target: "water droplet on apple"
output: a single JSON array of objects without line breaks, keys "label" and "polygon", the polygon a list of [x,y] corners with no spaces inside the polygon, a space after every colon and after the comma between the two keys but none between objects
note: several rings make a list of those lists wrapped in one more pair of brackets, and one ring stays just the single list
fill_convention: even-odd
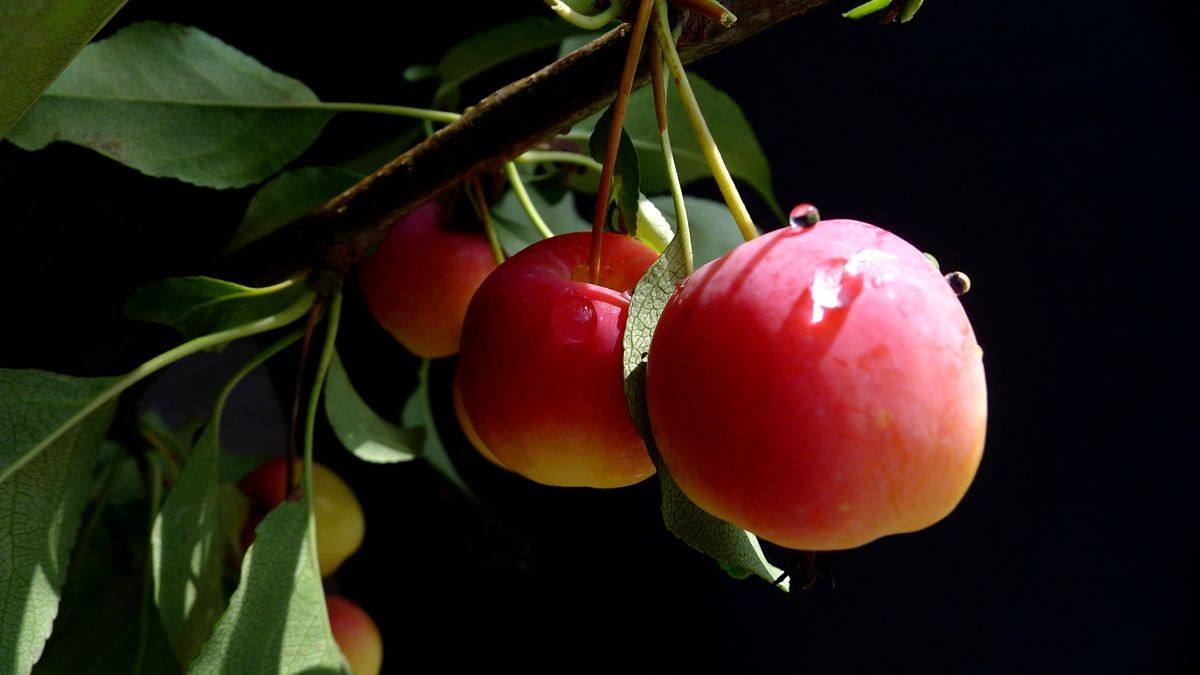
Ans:
[{"label": "water droplet on apple", "polygon": [[597,324],[597,318],[595,308],[590,299],[579,295],[569,295],[558,302],[550,313],[551,329],[558,338],[565,343],[578,344],[588,339],[594,334]]},{"label": "water droplet on apple", "polygon": [[945,275],[945,279],[955,294],[959,296],[965,295],[971,289],[971,282],[969,277],[963,272],[956,271]]},{"label": "water droplet on apple", "polygon": [[797,229],[806,229],[816,224],[821,218],[818,210],[812,204],[802,203],[793,208],[789,215],[789,223],[792,228]]}]

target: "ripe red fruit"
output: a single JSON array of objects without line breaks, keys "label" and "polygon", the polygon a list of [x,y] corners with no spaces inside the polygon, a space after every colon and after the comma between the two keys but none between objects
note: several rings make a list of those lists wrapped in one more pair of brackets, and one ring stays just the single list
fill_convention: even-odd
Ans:
[{"label": "ripe red fruit", "polygon": [[588,283],[589,233],[570,233],[541,241],[514,255],[487,278],[471,303],[464,326],[460,368],[462,398],[469,418],[483,443],[510,469],[539,483],[562,486],[618,487],[635,483],[655,473],[648,454],[629,417],[622,384],[622,336],[631,290],[657,256],[651,248],[632,238],[606,233],[600,286]]},{"label": "ripe red fruit", "polygon": [[381,669],[383,654],[383,645],[379,630],[369,615],[358,605],[340,596],[327,596],[326,601],[328,614],[333,636],[349,665],[353,675],[377,675]]},{"label": "ripe red fruit", "polygon": [[507,470],[509,469],[490,451],[479,437],[470,419],[467,415],[462,399],[460,377],[456,370],[452,386],[452,396],[455,413],[464,434],[473,447],[486,459],[498,467]]},{"label": "ripe red fruit", "polygon": [[957,296],[920,251],[888,232],[865,223],[837,220],[780,230],[751,241],[697,271],[671,298],[656,329],[648,361],[647,398],[655,439],[671,473],[685,493],[705,510],[782,546],[812,551],[856,547],[885,535],[923,529],[944,517],[956,506],[971,483],[981,457],[986,423],[986,392],[980,348]]},{"label": "ripe red fruit", "polygon": [[458,351],[463,319],[471,297],[482,281],[496,266],[486,238],[481,234],[454,231],[446,227],[447,209],[438,202],[430,201],[395,222],[378,249],[359,265],[359,283],[369,310],[382,327],[407,349],[418,356],[429,358],[449,356]]},{"label": "ripe red fruit", "polygon": [[[361,506],[348,484],[335,473],[321,464],[313,463],[313,506],[316,529],[318,560],[322,576],[329,576],[351,555],[361,546],[365,531],[365,522]],[[239,486],[250,502],[251,512],[242,530],[241,539],[244,548],[248,548],[254,537],[254,530],[267,512],[282,503],[288,492],[285,459],[279,458],[263,464],[248,474],[239,482]],[[297,461],[296,474],[300,474],[301,466]]]}]

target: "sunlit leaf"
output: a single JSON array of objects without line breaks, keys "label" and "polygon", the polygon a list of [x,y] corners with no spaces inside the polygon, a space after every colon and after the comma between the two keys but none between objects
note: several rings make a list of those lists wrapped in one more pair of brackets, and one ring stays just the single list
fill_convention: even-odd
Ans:
[{"label": "sunlit leaf", "polygon": [[130,297],[125,306],[125,313],[129,318],[168,325],[178,330],[186,337],[193,337],[223,330],[264,318],[292,305],[308,292],[302,283],[288,282],[270,287],[256,288],[208,277],[176,277],[156,282],[139,289]]},{"label": "sunlit leaf", "polygon": [[326,414],[332,428],[345,447],[362,460],[375,463],[391,463],[409,461],[420,453],[425,444],[425,430],[419,427],[409,429],[399,427],[383,419],[369,407],[353,387],[339,357],[335,353],[328,372],[324,393],[324,403]]}]

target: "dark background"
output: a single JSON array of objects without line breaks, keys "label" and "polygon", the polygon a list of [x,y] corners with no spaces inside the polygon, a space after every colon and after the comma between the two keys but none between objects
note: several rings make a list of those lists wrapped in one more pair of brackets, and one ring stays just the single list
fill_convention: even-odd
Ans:
[{"label": "dark background", "polygon": [[[386,637],[385,673],[467,667],[633,672],[1197,672],[1198,473],[1191,283],[1196,215],[1197,91],[1189,44],[1200,13],[1191,2],[1008,3],[931,0],[911,25],[885,27],[838,18],[853,2],[834,2],[694,66],[742,104],[772,162],[776,191],[784,205],[811,200],[829,217],[852,217],[884,225],[973,278],[974,290],[963,299],[986,355],[992,424],[976,484],[953,516],[925,531],[826,556],[837,582],[786,595],[755,581],[737,582],[661,528],[654,482],[609,493],[543,488],[492,470],[465,445],[447,408],[450,362],[435,364],[435,402],[450,452],[504,527],[495,527],[422,465],[373,466],[356,462],[324,431],[317,454],[355,484],[369,519],[366,543],[332,585],[371,612]],[[57,146],[32,155],[0,143],[3,308],[1,365],[92,375],[126,369],[172,340],[169,334],[122,320],[119,306],[131,289],[161,276],[204,270],[237,223],[251,191],[215,192],[142,176],[77,147]],[[159,3],[133,0],[106,31],[149,17],[197,25],[312,87],[324,99],[423,104],[430,91],[402,80],[405,65],[433,62],[453,42],[495,22],[545,11],[540,3],[405,3],[401,5],[347,0],[314,10],[243,2]],[[379,410],[397,412],[413,381],[415,363],[371,322],[351,289],[342,339],[343,359],[361,391]],[[304,161],[340,160],[406,128],[395,120],[342,116]],[[254,406],[278,407],[271,397],[242,395],[232,402],[243,422],[226,427],[231,445],[255,424]],[[496,72],[475,94],[530,70],[544,59],[531,59]],[[284,358],[271,373],[284,391],[291,363]],[[783,567],[798,559],[778,551]]]}]

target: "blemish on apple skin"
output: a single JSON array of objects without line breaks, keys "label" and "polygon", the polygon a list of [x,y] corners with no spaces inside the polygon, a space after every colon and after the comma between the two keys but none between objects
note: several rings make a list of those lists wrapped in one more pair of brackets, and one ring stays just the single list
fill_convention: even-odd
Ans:
[{"label": "blemish on apple skin", "polygon": [[565,342],[577,344],[583,342],[593,335],[596,329],[597,323],[596,311],[594,306],[588,298],[577,295],[570,295],[558,302],[550,313],[551,330]]}]

